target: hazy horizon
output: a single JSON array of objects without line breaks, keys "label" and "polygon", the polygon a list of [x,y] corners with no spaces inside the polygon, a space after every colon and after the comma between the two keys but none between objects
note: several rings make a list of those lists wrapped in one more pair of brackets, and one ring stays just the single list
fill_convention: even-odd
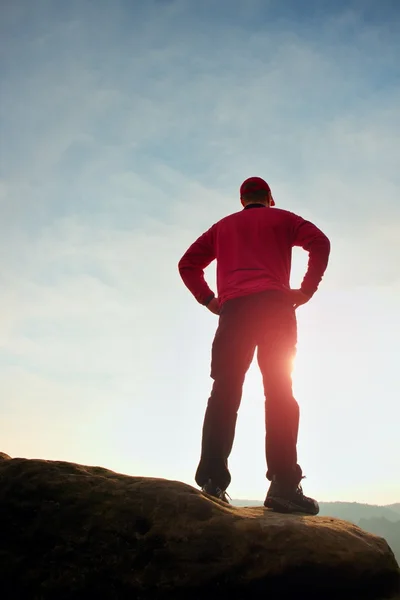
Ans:
[{"label": "hazy horizon", "polygon": [[[304,491],[322,501],[353,501],[384,505],[400,502],[399,377],[400,299],[400,134],[400,7],[388,0],[319,1],[237,0],[220,2],[183,0],[113,1],[5,0],[0,7],[1,88],[0,93],[0,254],[0,450],[10,455],[99,465],[127,474],[176,479],[192,485],[199,456],[202,421],[211,383],[208,364],[217,318],[197,303],[181,282],[176,265],[189,244],[218,219],[240,209],[238,186],[247,176],[260,175],[270,183],[277,207],[293,211],[316,223],[332,241],[331,259],[320,289],[310,303],[298,309],[299,341],[293,382],[301,413],[298,454],[305,476]],[[228,492],[232,498],[263,499],[268,486],[265,478],[263,396],[261,377],[254,363],[246,379],[230,466],[233,480]],[[295,249],[291,284],[298,287],[306,267],[307,254]],[[207,279],[215,291],[215,265],[207,270]]]}]

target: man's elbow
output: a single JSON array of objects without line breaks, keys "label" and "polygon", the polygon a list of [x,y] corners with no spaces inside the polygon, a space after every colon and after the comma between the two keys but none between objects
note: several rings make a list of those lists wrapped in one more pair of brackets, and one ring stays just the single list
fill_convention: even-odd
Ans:
[{"label": "man's elbow", "polygon": [[182,257],[182,258],[178,263],[178,271],[182,279],[186,280],[186,278],[191,276],[192,272],[196,270],[194,266],[187,258],[188,257]]},{"label": "man's elbow", "polygon": [[321,231],[320,230],[318,234],[314,239],[314,240],[313,244],[322,250],[329,253],[330,252],[331,244],[329,238]]},{"label": "man's elbow", "polygon": [[322,234],[315,245],[315,250],[321,261],[326,265],[328,264],[330,255],[331,245],[329,238],[324,234]]},{"label": "man's elbow", "polygon": [[328,255],[330,254],[331,247],[331,243],[329,238],[324,234],[323,235],[323,245]]},{"label": "man's elbow", "polygon": [[184,269],[188,266],[188,262],[185,255],[179,260],[178,265],[178,269],[180,273],[181,273],[183,269]]}]

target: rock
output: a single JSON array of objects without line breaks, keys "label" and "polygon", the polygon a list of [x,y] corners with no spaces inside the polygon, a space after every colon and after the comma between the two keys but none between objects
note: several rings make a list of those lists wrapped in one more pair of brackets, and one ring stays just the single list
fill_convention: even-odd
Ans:
[{"label": "rock", "polygon": [[0,460],[7,460],[12,458],[8,455],[2,452],[0,452]]},{"label": "rock", "polygon": [[152,478],[126,476],[98,467],[88,467],[70,463],[16,458],[0,461],[0,585],[3,598],[38,600],[102,599],[113,600],[170,600],[263,598],[307,600],[378,600],[398,597],[400,572],[392,552],[385,541],[347,522],[331,518],[276,514],[262,507],[250,508],[230,507],[202,495],[199,491],[181,482]]}]

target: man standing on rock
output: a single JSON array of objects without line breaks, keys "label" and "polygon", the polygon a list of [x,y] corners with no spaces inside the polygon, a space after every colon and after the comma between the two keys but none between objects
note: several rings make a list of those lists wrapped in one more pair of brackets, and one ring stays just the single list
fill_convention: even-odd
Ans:
[{"label": "man standing on rock", "polygon": [[[250,177],[240,186],[240,198],[243,209],[220,220],[198,238],[189,248],[179,262],[178,268],[184,282],[198,302],[220,317],[212,347],[211,376],[214,381],[203,424],[201,457],[194,479],[204,492],[228,503],[226,490],[231,480],[228,462],[234,439],[237,414],[240,404],[245,376],[257,347],[257,360],[262,374],[265,397],[265,407],[267,479],[271,482],[264,505],[280,512],[299,512],[316,515],[320,508],[315,500],[304,495],[300,483],[303,477],[302,470],[297,461],[297,443],[299,420],[299,408],[292,392],[292,365],[296,350],[297,336],[296,308],[309,301],[316,291],[326,269],[330,251],[330,241],[315,225],[288,211],[280,209],[271,209],[275,204],[269,185],[260,177]],[[309,253],[308,267],[300,289],[290,289],[291,254],[293,246],[300,246]],[[216,258],[218,299],[204,280],[204,270]]]}]

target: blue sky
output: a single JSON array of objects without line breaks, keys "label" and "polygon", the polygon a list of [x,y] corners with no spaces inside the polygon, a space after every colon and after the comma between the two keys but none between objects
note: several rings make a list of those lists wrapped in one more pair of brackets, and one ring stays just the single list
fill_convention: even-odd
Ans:
[{"label": "blue sky", "polygon": [[[179,279],[176,264],[188,245],[216,220],[239,209],[238,187],[251,174],[268,179],[278,205],[316,222],[332,240],[331,262],[318,294],[298,312],[300,338],[294,378],[296,394],[301,407],[299,458],[307,477],[305,490],[323,500],[346,500],[380,503],[400,501],[399,314],[400,69],[398,65],[400,10],[395,1],[305,2],[245,1],[62,1],[41,0],[35,3],[8,0],[1,6],[0,179],[0,397],[2,450],[11,455],[65,460],[102,465],[125,473],[172,478],[194,484],[204,409],[210,389],[209,357],[217,319],[196,303]],[[260,376],[253,364],[246,381],[231,464],[233,497],[262,498],[266,492],[263,429],[263,400]],[[299,285],[306,265],[307,255],[295,250],[292,283]],[[206,276],[214,287],[215,267],[211,265]]]}]

